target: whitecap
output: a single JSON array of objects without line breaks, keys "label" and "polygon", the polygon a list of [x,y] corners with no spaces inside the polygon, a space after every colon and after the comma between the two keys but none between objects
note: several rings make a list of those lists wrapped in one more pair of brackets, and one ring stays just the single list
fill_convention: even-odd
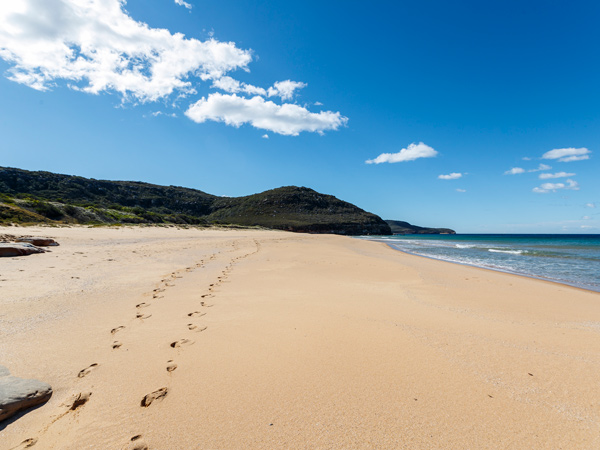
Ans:
[{"label": "whitecap", "polygon": [[508,250],[492,249],[488,249],[489,252],[501,253],[514,254],[520,255],[523,254],[523,250]]}]

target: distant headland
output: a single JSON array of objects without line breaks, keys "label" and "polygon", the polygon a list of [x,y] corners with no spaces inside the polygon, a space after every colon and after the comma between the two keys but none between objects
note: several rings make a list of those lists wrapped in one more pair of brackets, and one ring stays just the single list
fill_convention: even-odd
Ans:
[{"label": "distant headland", "polygon": [[457,234],[454,230],[446,228],[433,228],[416,226],[404,221],[392,220],[384,220],[390,227],[392,234]]}]

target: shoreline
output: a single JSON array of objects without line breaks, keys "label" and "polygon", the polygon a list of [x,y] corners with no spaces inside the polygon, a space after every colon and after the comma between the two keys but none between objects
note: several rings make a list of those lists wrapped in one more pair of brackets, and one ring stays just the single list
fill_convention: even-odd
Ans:
[{"label": "shoreline", "polygon": [[455,261],[433,257],[434,256],[423,255],[396,248],[392,244],[381,241],[375,241],[381,243],[393,249],[392,250],[401,252],[412,256],[424,258],[437,261],[469,267],[487,270],[526,278],[560,285],[577,289],[588,292],[596,293],[600,294],[600,290],[595,290],[578,285],[533,275],[525,273],[515,272],[499,268],[482,266],[459,261]]},{"label": "shoreline", "polygon": [[[597,293],[541,280],[416,256],[392,248],[342,236],[298,234],[279,231],[154,228],[20,228],[20,232],[55,237],[60,245],[45,254],[3,259],[0,305],[0,362],[16,376],[50,382],[55,392],[48,403],[0,426],[0,450],[22,449],[27,438],[36,440],[35,448],[73,450],[83,448],[264,449],[339,448],[366,449],[558,448],[587,449],[600,446],[600,392],[595,388],[600,362],[600,304]],[[74,396],[88,393],[88,401],[75,410],[68,408]],[[16,234],[16,229],[0,228],[0,233]]]}]

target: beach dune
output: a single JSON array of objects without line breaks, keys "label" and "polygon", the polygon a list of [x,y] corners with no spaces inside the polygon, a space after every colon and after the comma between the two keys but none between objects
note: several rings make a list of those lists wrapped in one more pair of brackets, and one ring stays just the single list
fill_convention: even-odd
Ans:
[{"label": "beach dune", "polygon": [[[54,395],[46,404],[0,424],[0,449],[375,449],[600,449],[600,294],[544,281],[406,255],[382,244],[344,237],[254,230],[180,229],[174,227],[70,228],[27,228],[26,234],[52,237],[61,244],[45,253],[0,260],[0,363],[18,377],[39,379],[52,385]],[[22,229],[5,227],[0,234],[25,234]]]}]

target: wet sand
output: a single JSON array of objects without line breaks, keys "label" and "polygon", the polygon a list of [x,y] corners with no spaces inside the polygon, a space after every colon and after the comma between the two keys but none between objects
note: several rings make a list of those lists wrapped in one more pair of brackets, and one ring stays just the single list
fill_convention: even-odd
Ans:
[{"label": "wet sand", "polygon": [[210,230],[163,228],[35,228],[0,228],[0,234],[25,234],[54,237],[61,245],[44,254],[0,259],[0,360],[15,376],[40,379],[54,386],[53,398],[46,404],[15,419],[0,423],[0,449],[392,449],[600,449],[600,294],[533,279],[406,255],[379,243],[341,237],[252,230]]}]

